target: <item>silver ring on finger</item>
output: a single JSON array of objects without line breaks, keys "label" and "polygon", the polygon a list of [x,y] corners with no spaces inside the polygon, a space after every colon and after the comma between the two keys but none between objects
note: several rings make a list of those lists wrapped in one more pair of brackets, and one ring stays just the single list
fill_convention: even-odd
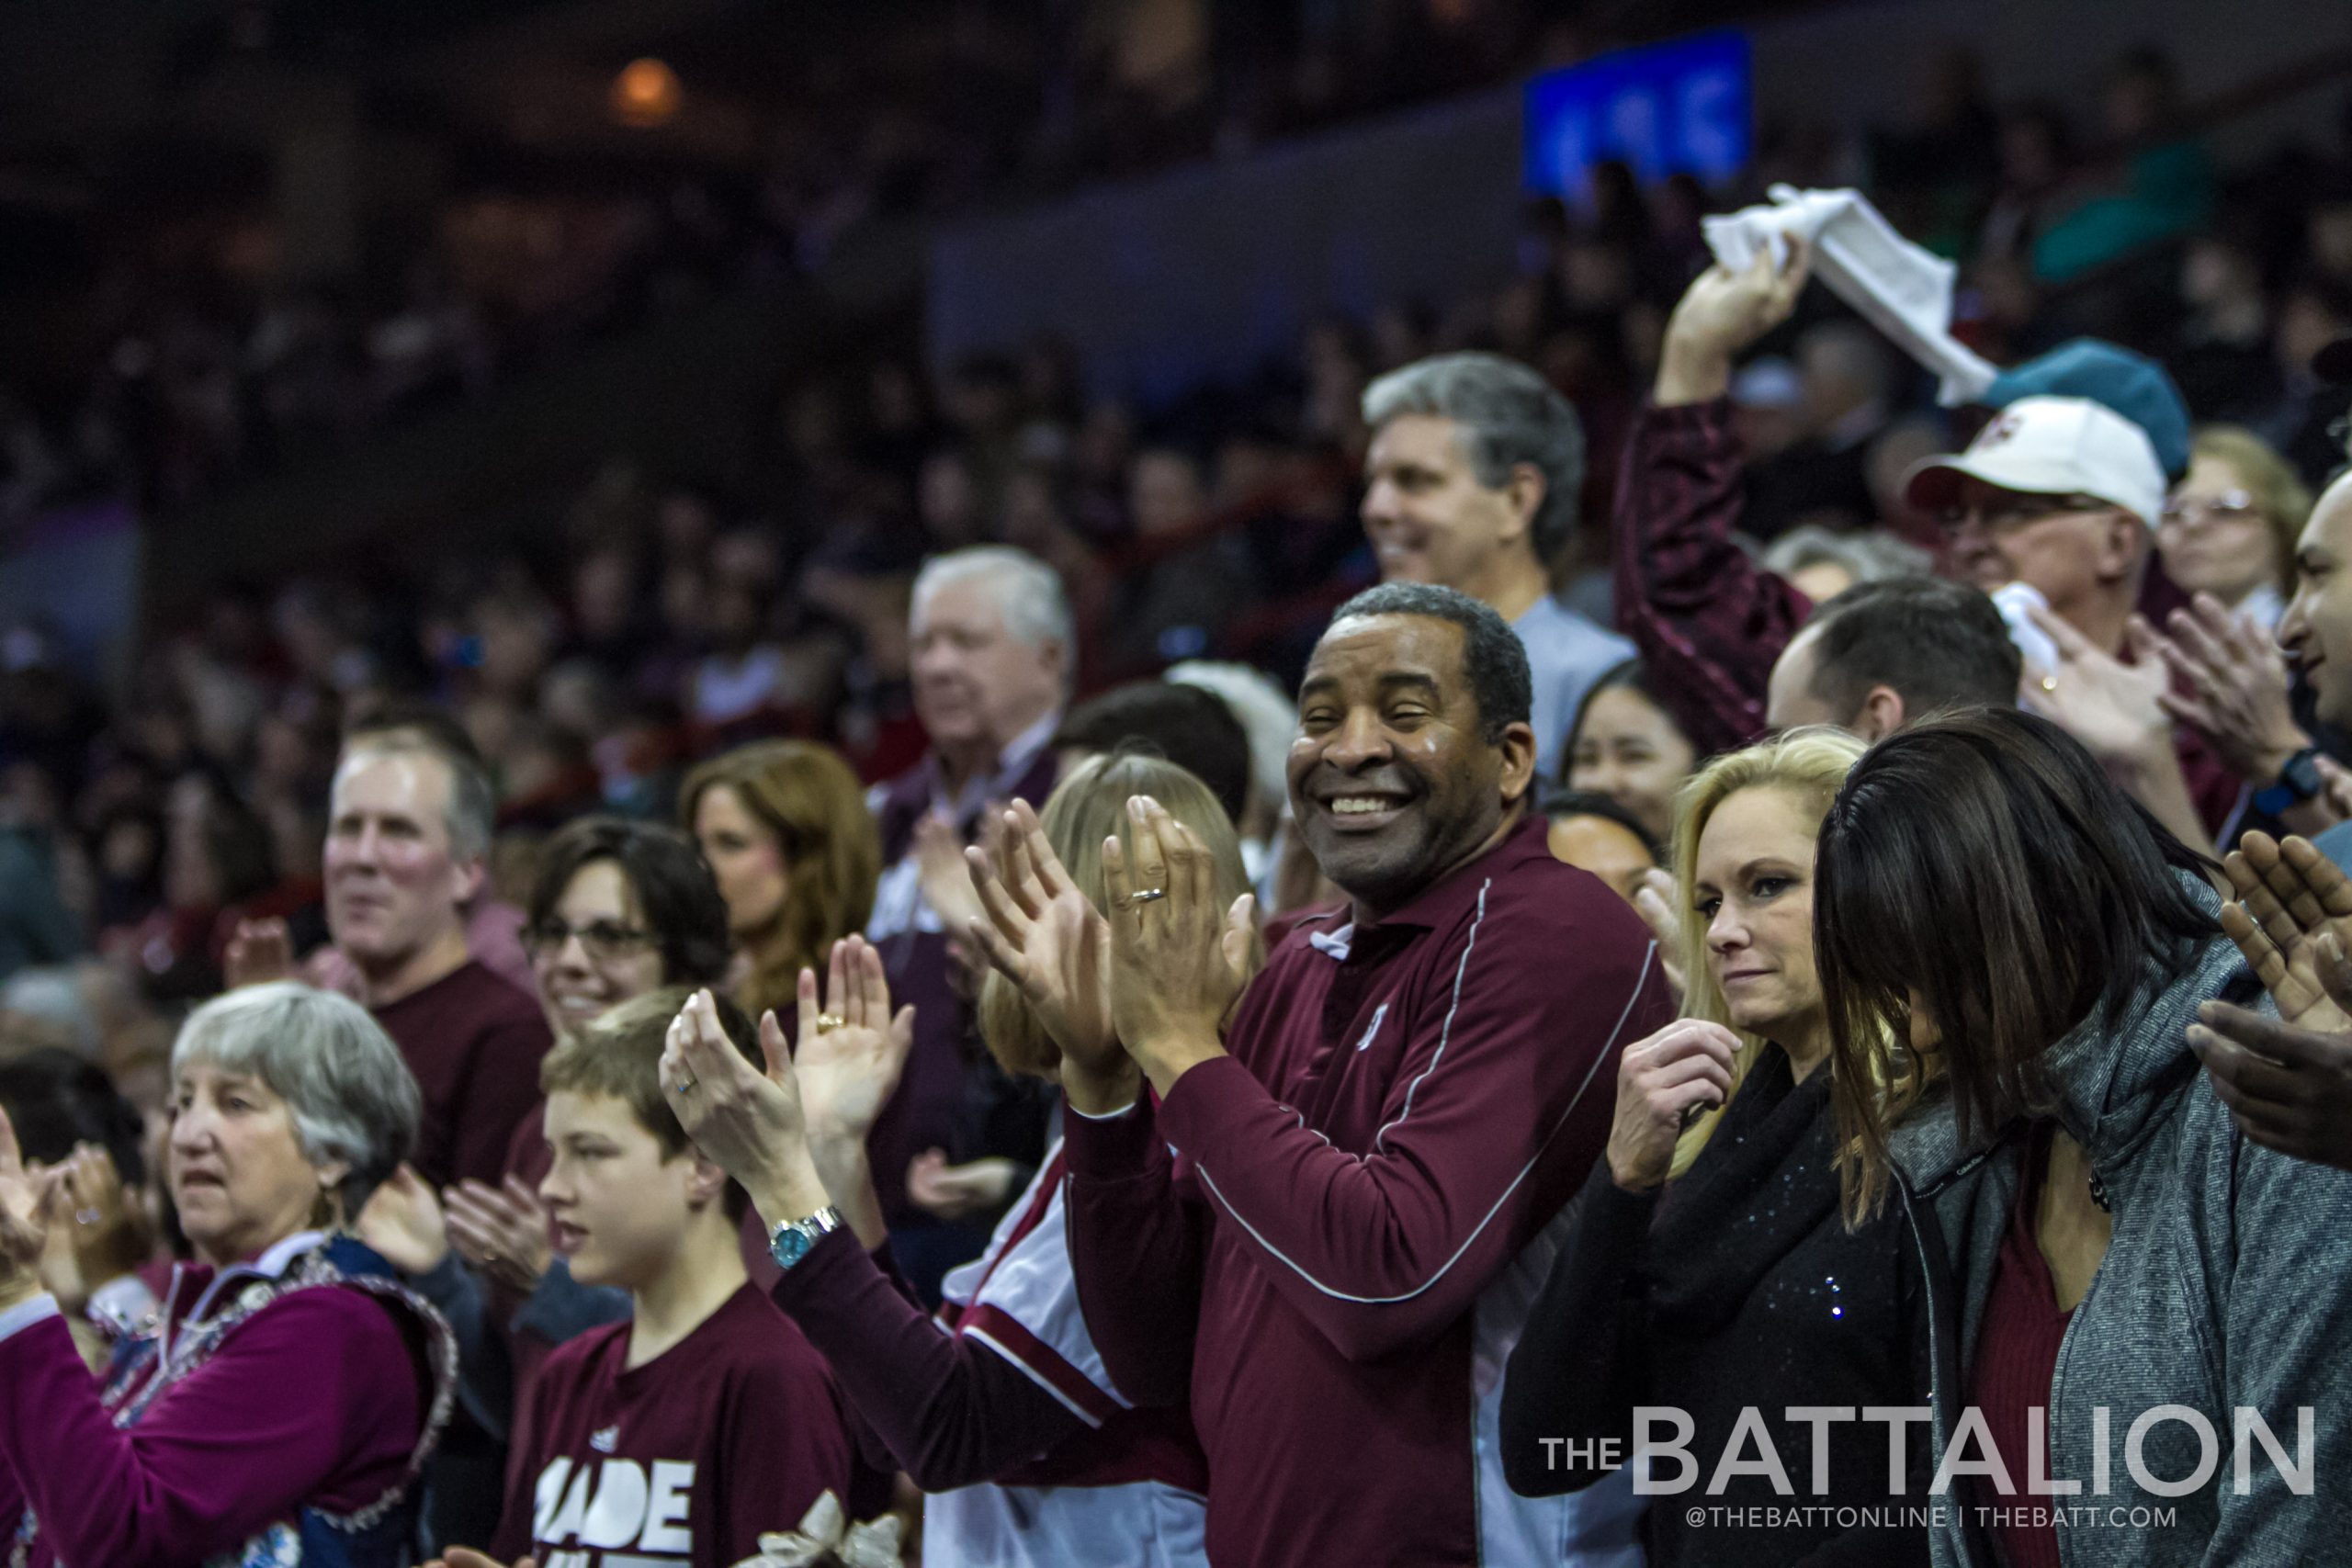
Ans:
[{"label": "silver ring on finger", "polygon": [[76,1212],[74,1217],[76,1224],[86,1227],[97,1224],[103,1216],[97,1208],[84,1208]]},{"label": "silver ring on finger", "polygon": [[1130,908],[1167,897],[1166,888],[1137,889],[1128,896],[1127,902]]}]

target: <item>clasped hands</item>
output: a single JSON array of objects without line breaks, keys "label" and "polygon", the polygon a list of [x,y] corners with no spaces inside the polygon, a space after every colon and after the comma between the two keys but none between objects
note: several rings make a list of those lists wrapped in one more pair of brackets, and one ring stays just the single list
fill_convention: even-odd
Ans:
[{"label": "clasped hands", "polygon": [[1163,1096],[1190,1066],[1225,1054],[1220,1039],[1223,1024],[1259,962],[1254,898],[1245,893],[1225,910],[1216,907],[1214,856],[1202,838],[1148,795],[1127,800],[1127,834],[1108,836],[1101,850],[1105,908],[1100,908],[1070,878],[1027,802],[1018,802],[997,818],[989,843],[965,851],[983,911],[967,929],[995,967],[1015,987],[1062,1054],[1062,1077],[1074,1108],[1101,1115],[1132,1103],[1142,1076]]}]

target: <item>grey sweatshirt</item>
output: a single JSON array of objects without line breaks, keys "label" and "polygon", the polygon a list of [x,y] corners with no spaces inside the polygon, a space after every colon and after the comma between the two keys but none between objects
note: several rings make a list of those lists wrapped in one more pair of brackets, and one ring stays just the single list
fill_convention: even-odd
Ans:
[{"label": "grey sweatshirt", "polygon": [[[2243,1140],[2185,1042],[2198,1004],[2215,998],[2252,1006],[2262,994],[2228,940],[2216,937],[2177,979],[2152,970],[2119,1032],[2089,1020],[2052,1048],[2048,1061],[2062,1100],[2057,1119],[2084,1149],[2112,1205],[2113,1240],[2062,1342],[2048,1404],[2052,1477],[2081,1482],[2078,1495],[2027,1496],[2027,1476],[2013,1476],[2013,1505],[2063,1508],[2056,1535],[2065,1568],[2172,1568],[2176,1565],[2352,1564],[2352,1175],[2296,1161]],[[1892,1140],[1902,1202],[1929,1283],[1935,1452],[1948,1452],[1973,1383],[1975,1341],[2019,1179],[2019,1140],[1964,1149],[1949,1099],[1935,1099],[1906,1121]],[[2176,1497],[2152,1494],[2127,1466],[2127,1435],[2144,1412],[2167,1404],[2201,1413],[2216,1438],[2216,1459],[2202,1484]],[[1930,1542],[1937,1568],[1992,1568],[1998,1561],[1977,1513],[1980,1483],[1961,1480],[1944,1495]],[[2311,1490],[2298,1495],[2256,1436],[2246,1440],[2248,1486],[2237,1487],[2235,1411],[2256,1409],[2291,1461],[2298,1459],[2298,1406],[2312,1408]],[[2143,1471],[2160,1483],[2186,1479],[2199,1470],[2200,1437],[2192,1427],[2169,1418],[2149,1427],[2140,1446]],[[1980,1459],[1990,1447],[1973,1433],[1962,1444],[1962,1458]],[[2097,1408],[2108,1411],[2104,1444],[2095,1427]]]}]

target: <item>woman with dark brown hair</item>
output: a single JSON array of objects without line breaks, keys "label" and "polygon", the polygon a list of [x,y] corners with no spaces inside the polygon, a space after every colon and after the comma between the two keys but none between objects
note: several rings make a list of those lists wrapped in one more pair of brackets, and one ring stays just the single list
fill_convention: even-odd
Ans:
[{"label": "woman with dark brown hair", "polygon": [[[2351,1332],[2352,1175],[2304,1167],[2245,1141],[2191,1055],[2186,1032],[2207,1000],[2255,1001],[2261,990],[2222,930],[2205,864],[2112,784],[2090,755],[2052,724],[2016,711],[1983,711],[1921,722],[1879,743],[1854,767],[1818,838],[1815,951],[1829,1021],[1849,1219],[1898,1204],[1929,1285],[1933,1448],[1976,1495],[1941,1498],[1930,1544],[1937,1565],[2003,1563],[2076,1568],[2325,1560],[2340,1555],[2343,1527],[2332,1493],[2308,1483],[2312,1455],[2341,1453],[2351,1435],[2339,1350]],[[1877,1093],[1866,1089],[1888,1034],[1900,1043]],[[2252,1411],[2302,1474],[2268,1461]],[[2316,1450],[2293,1428],[2315,1416]],[[2225,1480],[2220,1445],[2238,1449]]]},{"label": "woman with dark brown hair", "polygon": [[866,927],[880,871],[880,840],[855,775],[839,756],[820,744],[775,739],[745,746],[701,764],[685,778],[680,795],[681,822],[699,843],[726,901],[741,971],[732,988],[737,1002],[753,1018],[772,1009],[787,1017],[794,1010],[796,980],[802,968],[821,968],[834,942]]}]

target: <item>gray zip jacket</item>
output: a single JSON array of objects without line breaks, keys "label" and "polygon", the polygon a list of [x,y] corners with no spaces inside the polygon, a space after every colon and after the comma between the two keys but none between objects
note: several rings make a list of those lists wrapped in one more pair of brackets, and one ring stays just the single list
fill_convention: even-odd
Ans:
[{"label": "gray zip jacket", "polygon": [[[2269,1006],[2229,941],[2217,936],[2177,979],[2152,970],[2119,1032],[2088,1021],[2051,1052],[2062,1126],[2082,1145],[2112,1207],[2113,1241],[2063,1338],[2049,1401],[2052,1477],[2081,1483],[2078,1495],[2024,1496],[2028,1477],[2013,1475],[2014,1505],[2064,1508],[2055,1531],[2065,1568],[2352,1564],[2352,1175],[2278,1156],[2243,1139],[2185,1043],[2198,1004],[2211,998]],[[1898,1190],[1929,1286],[1934,1452],[1945,1456],[1963,1421],[1979,1327],[2020,1176],[2018,1139],[1980,1150],[1962,1147],[1949,1099],[1933,1099],[1891,1139]],[[2132,1424],[2159,1404],[2200,1412],[2215,1436],[2216,1457],[2202,1484],[2177,1496],[2151,1493],[2126,1465]],[[1959,1480],[1939,1498],[1930,1543],[1936,1568],[1996,1568],[1979,1481]],[[2298,1409],[2312,1411],[2311,1488],[2299,1495],[2256,1435],[2245,1441],[2247,1485],[2238,1487],[2235,1411],[2257,1410],[2290,1461],[2298,1460]],[[2139,1447],[2143,1472],[2160,1483],[2180,1482],[2200,1470],[2200,1436],[2191,1426],[2168,1418],[2150,1427]],[[1979,1430],[1959,1446],[1966,1461],[1990,1451]],[[2094,1423],[2107,1411],[2104,1444]]]}]

